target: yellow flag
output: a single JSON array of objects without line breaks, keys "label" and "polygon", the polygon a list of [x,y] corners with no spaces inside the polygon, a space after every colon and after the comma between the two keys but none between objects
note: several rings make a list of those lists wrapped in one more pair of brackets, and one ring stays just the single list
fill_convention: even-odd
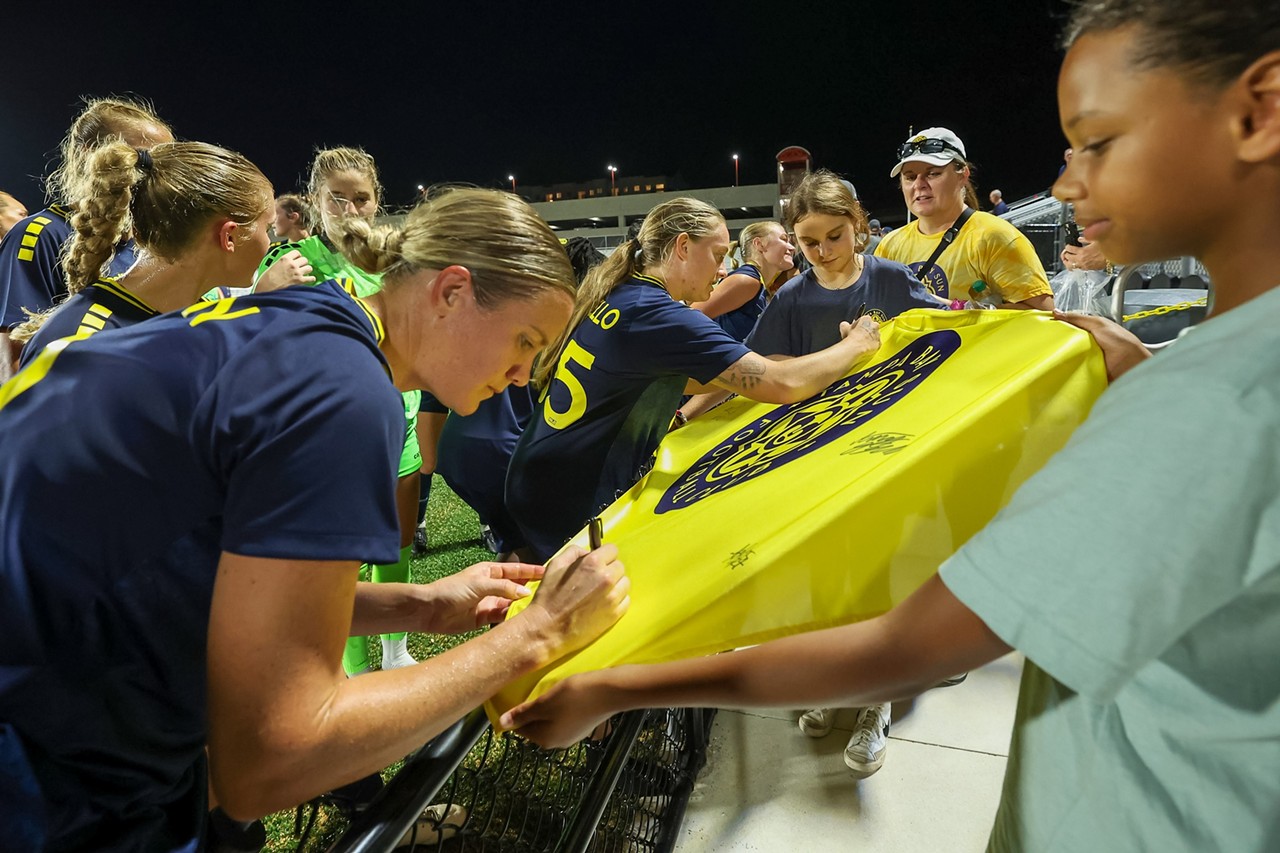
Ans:
[{"label": "yellow flag", "polygon": [[[882,346],[873,360],[808,401],[779,406],[734,399],[668,436],[658,449],[655,469],[603,513],[604,541],[616,543],[632,582],[630,611],[592,645],[506,687],[489,705],[490,718],[576,673],[630,663],[659,662],[719,652],[791,634],[871,618],[901,602],[1007,503],[1015,489],[1062,447],[1106,385],[1103,359],[1089,335],[1042,312],[912,310],[881,327]],[[585,530],[573,542],[586,546]]]}]

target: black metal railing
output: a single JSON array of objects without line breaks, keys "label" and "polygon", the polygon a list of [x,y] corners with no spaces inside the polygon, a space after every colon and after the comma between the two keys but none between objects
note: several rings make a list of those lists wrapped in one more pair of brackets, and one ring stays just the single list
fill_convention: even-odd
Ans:
[{"label": "black metal railing", "polygon": [[495,735],[481,712],[473,712],[408,759],[403,768],[330,849],[330,853],[376,853],[393,849],[428,805],[437,817],[448,816],[443,828],[423,821],[418,849],[454,853],[662,853],[672,850],[695,780],[706,759],[707,741],[715,710],[654,709],[617,715],[597,736],[565,750],[544,751],[515,735]]}]

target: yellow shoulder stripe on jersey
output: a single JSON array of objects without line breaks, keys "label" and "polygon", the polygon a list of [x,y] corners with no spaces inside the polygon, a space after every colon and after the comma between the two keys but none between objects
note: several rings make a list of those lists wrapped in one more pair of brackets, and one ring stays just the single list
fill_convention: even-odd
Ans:
[{"label": "yellow shoulder stripe on jersey", "polygon": [[115,279],[107,278],[99,278],[92,286],[106,291],[149,315],[156,315],[160,312],[138,297],[121,287]]},{"label": "yellow shoulder stripe on jersey", "polygon": [[35,216],[27,225],[21,240],[21,244],[17,256],[20,261],[31,262],[34,258],[33,248],[36,244],[39,235],[52,220],[45,216]]},{"label": "yellow shoulder stripe on jersey", "polygon": [[25,368],[0,388],[0,410],[46,376],[55,360],[68,344],[74,341],[84,339],[87,335],[78,334],[54,341],[44,348],[38,356]]},{"label": "yellow shoulder stripe on jersey", "polygon": [[112,312],[108,307],[98,304],[93,304],[81,319],[78,334],[88,335],[103,329]]}]

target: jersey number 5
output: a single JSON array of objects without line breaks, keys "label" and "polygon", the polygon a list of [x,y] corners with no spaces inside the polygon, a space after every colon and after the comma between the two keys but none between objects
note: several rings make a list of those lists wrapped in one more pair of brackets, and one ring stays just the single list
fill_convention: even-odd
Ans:
[{"label": "jersey number 5", "polygon": [[568,408],[561,413],[553,408],[550,396],[551,384],[548,385],[543,412],[544,421],[554,429],[563,429],[581,418],[585,412],[587,404],[587,395],[581,381],[572,371],[571,362],[580,365],[584,371],[590,371],[596,357],[571,339],[567,344],[560,358],[554,377],[554,381],[559,381],[569,390],[570,400]]}]

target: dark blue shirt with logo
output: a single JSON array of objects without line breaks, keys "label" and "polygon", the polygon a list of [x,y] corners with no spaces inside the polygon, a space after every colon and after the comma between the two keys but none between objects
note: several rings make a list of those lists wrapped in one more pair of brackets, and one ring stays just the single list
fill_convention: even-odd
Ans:
[{"label": "dark blue shirt with logo", "polygon": [[859,277],[851,286],[834,291],[819,284],[814,270],[810,269],[783,285],[763,313],[745,343],[761,355],[801,356],[827,348],[840,340],[839,324],[843,321],[852,322],[861,307],[867,316],[882,322],[912,308],[946,308],[947,304],[933,298],[905,265],[878,257],[863,255],[864,267]]},{"label": "dark blue shirt with logo", "polygon": [[165,851],[194,849],[200,844],[206,805],[206,637],[213,584],[221,552],[280,559],[394,562],[399,552],[394,475],[404,436],[403,406],[379,349],[381,321],[333,281],[319,285],[203,304],[105,334],[50,344],[0,391],[0,793],[0,847],[23,849]]}]

